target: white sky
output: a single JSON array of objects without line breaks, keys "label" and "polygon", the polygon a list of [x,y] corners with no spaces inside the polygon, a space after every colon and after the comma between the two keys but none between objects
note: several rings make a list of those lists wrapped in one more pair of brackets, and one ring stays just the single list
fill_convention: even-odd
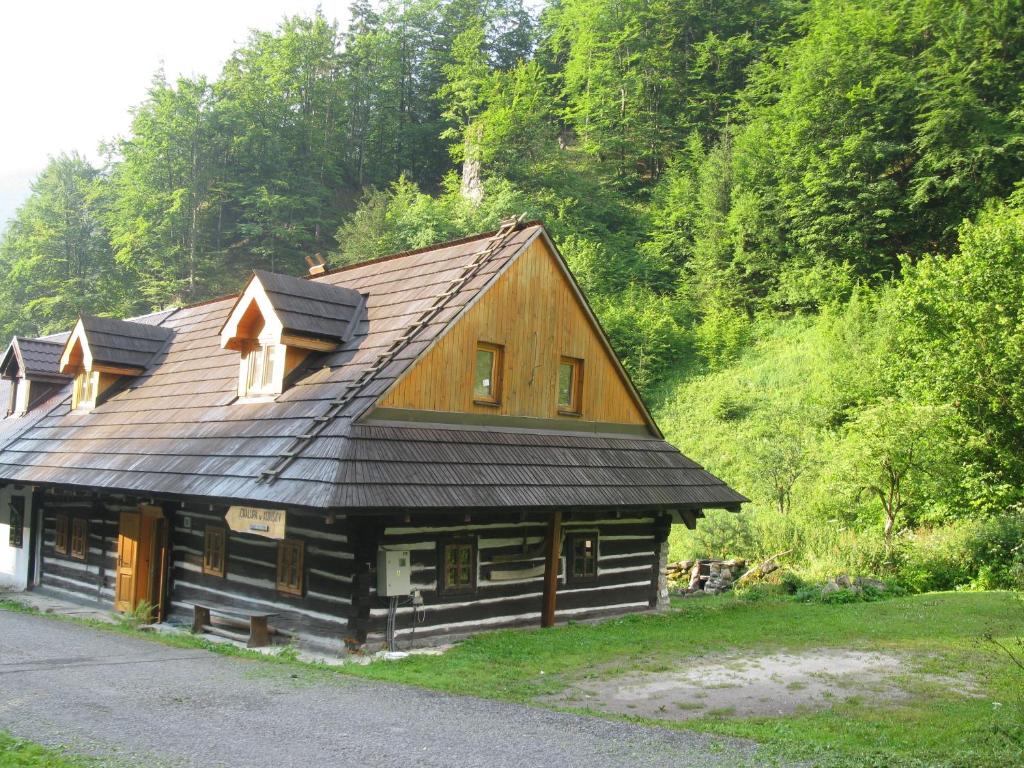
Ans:
[{"label": "white sky", "polygon": [[49,156],[75,150],[97,162],[99,142],[126,134],[130,121],[129,109],[142,101],[154,74],[162,64],[170,81],[181,75],[217,76],[225,59],[247,38],[250,28],[273,29],[285,15],[311,15],[319,4],[328,19],[338,19],[343,27],[347,22],[349,0],[177,0],[173,3],[133,0],[0,0],[0,232],[28,193],[31,180],[44,168]]}]

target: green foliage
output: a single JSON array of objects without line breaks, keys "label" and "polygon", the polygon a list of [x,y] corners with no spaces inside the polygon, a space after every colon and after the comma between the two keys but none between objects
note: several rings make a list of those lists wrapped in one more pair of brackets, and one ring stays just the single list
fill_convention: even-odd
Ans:
[{"label": "green foliage", "polygon": [[99,762],[93,759],[66,754],[63,750],[48,748],[35,743],[13,737],[9,733],[0,731],[0,765],[11,768],[99,768]]},{"label": "green foliage", "polygon": [[740,516],[711,513],[694,534],[673,534],[676,550],[754,557],[789,550],[801,574],[820,580],[841,571],[900,574],[911,587],[1014,585],[1019,561],[990,530],[1024,500],[1024,321],[1024,191],[1013,193],[1024,175],[1024,9],[1020,0],[782,0],[550,0],[535,21],[522,0],[357,0],[346,26],[316,14],[286,18],[272,31],[254,31],[212,79],[156,77],[126,136],[108,144],[106,167],[97,170],[75,155],[54,158],[0,240],[0,327],[9,334],[66,331],[79,313],[130,314],[234,292],[252,267],[299,274],[314,252],[342,265],[495,228],[509,214],[543,219],[640,391],[653,404],[670,439],[753,499]]},{"label": "green foliage", "polygon": [[16,333],[34,335],[65,331],[72,326],[80,313],[118,312],[128,300],[123,287],[121,269],[112,261],[109,241],[103,220],[103,191],[101,174],[79,156],[73,154],[54,157],[33,184],[32,195],[19,210],[0,240],[0,266],[7,277],[0,286],[0,327],[7,338]]}]

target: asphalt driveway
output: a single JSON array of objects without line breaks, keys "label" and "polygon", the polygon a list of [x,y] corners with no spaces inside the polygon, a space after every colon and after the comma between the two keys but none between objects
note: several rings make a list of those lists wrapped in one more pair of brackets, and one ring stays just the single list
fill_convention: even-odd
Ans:
[{"label": "asphalt driveway", "polygon": [[546,766],[591,768],[758,763],[751,745],[698,734],[647,727],[474,698],[451,696],[408,687],[354,680],[338,674],[219,655],[200,650],[180,649],[45,617],[0,611],[0,729],[38,742],[69,746],[75,752],[100,756],[105,764],[143,766],[248,766],[283,767],[354,766],[523,768]]}]

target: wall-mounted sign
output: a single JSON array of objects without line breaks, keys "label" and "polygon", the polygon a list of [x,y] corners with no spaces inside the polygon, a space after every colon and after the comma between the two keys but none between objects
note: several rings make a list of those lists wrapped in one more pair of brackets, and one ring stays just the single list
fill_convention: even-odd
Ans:
[{"label": "wall-mounted sign", "polygon": [[245,506],[230,506],[226,516],[226,521],[230,529],[236,532],[253,534],[273,539],[283,539],[285,535],[286,514],[284,510],[267,509]]}]

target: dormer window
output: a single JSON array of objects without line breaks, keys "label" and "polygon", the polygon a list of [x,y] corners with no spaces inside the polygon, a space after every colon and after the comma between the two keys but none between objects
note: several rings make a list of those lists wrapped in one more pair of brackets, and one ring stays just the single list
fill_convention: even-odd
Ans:
[{"label": "dormer window", "polygon": [[321,281],[314,281],[260,271],[256,271],[229,315],[221,331],[221,347],[240,352],[238,394],[243,399],[272,397],[283,392],[289,377],[311,353],[337,351],[351,335],[365,307],[365,299],[356,291]]},{"label": "dormer window", "polygon": [[61,388],[68,381],[68,377],[59,373],[58,369],[63,343],[54,340],[14,337],[6,352],[0,360],[0,377],[9,381],[9,398],[2,416],[13,415],[17,417],[24,416],[38,403]]},{"label": "dormer window", "polygon": [[29,409],[31,401],[31,380],[24,378],[20,378],[16,380],[15,389],[13,412],[15,416],[22,416],[26,414]]},{"label": "dormer window", "polygon": [[276,373],[278,366],[278,351],[282,349],[281,345],[271,344],[260,346],[248,352],[244,359],[244,364],[246,371],[242,394],[246,396],[253,396],[277,394],[282,390],[279,381],[284,377],[278,377]]},{"label": "dormer window", "polygon": [[72,409],[79,411],[88,411],[95,407],[108,390],[120,381],[144,374],[160,352],[166,348],[173,334],[171,329],[145,323],[82,315],[65,344],[59,360],[59,373],[76,377],[72,394]]},{"label": "dormer window", "polygon": [[72,410],[89,410],[95,407],[97,395],[99,390],[99,378],[101,374],[97,371],[91,372],[83,371],[75,377],[72,399]]}]

